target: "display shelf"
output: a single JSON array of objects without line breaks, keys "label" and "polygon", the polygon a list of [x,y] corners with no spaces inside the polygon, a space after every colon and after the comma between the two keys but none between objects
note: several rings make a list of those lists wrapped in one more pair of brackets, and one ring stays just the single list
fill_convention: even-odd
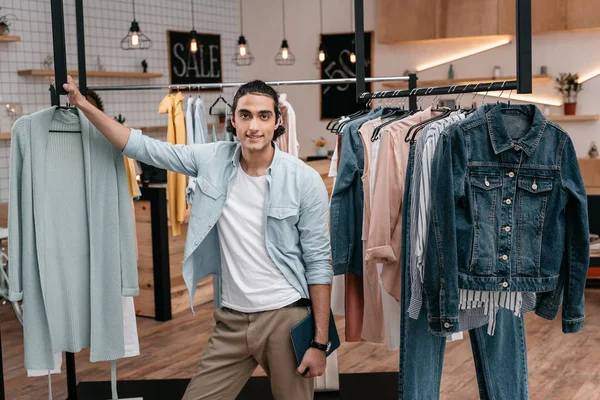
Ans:
[{"label": "display shelf", "polygon": [[11,133],[0,133],[0,140],[10,140],[11,138]]},{"label": "display shelf", "polygon": [[[87,71],[86,75],[89,77],[111,77],[134,78],[159,78],[164,75],[161,73],[153,73],[133,72],[111,71]],[[54,76],[54,70],[43,70],[29,69],[27,70],[19,70],[18,73],[19,76],[46,76],[50,77]],[[68,71],[68,74],[72,76],[77,76],[79,71]]]},{"label": "display shelf", "polygon": [[16,42],[21,40],[20,36],[6,36],[0,35],[0,42]]},{"label": "display shelf", "polygon": [[[468,78],[445,79],[435,80],[417,80],[417,87],[432,87],[441,86],[462,85],[481,82],[500,82],[516,80],[516,76],[507,76],[505,77],[500,77],[496,78],[490,77]],[[388,82],[383,84],[383,87],[387,89],[408,89],[408,82],[403,81],[401,82]],[[549,81],[552,77],[549,75],[533,75],[533,82],[540,82]],[[481,86],[483,92],[485,91],[485,87]]]},{"label": "display shelf", "polygon": [[589,115],[554,115],[546,116],[547,119],[554,122],[575,122],[594,121],[600,119],[600,114],[591,114]]}]

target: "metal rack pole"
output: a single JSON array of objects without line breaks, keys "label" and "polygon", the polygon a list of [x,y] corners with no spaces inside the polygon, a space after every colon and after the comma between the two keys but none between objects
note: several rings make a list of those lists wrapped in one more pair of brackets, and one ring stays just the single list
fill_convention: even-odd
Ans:
[{"label": "metal rack pole", "polygon": [[83,0],[75,0],[76,14],[76,24],[77,46],[78,65],[79,87],[81,93],[85,98],[87,90],[87,79],[85,58],[85,43],[84,28],[83,5]]},{"label": "metal rack pole", "polygon": [[517,93],[532,93],[532,21],[531,0],[516,0],[516,43]]},{"label": "metal rack pole", "polygon": [[59,96],[66,93],[62,85],[67,82],[67,72],[66,51],[65,36],[64,23],[63,0],[51,0],[52,33],[53,37],[53,49],[55,80],[56,98],[53,99],[53,103],[59,104]]},{"label": "metal rack pole", "polygon": [[4,381],[3,366],[2,345],[1,330],[1,326],[0,329],[0,400],[5,400],[5,392]]},{"label": "metal rack pole", "polygon": [[[220,89],[232,87],[238,87],[243,85],[247,82],[231,82],[227,83],[214,83],[208,84],[204,83],[176,84],[137,85],[105,86],[89,86],[87,90],[102,91],[150,90],[167,89],[172,89],[176,90],[183,89],[195,90],[206,89]],[[334,79],[315,79],[297,80],[269,81],[264,83],[273,86],[306,85],[321,84],[345,84],[358,82],[356,78],[338,78]],[[388,77],[377,77],[365,78],[366,83],[367,82],[409,81],[409,76],[392,76]]]},{"label": "metal rack pole", "polygon": [[358,100],[359,96],[366,90],[365,79],[365,63],[364,28],[364,0],[354,0],[355,38],[356,69],[356,99]]},{"label": "metal rack pole", "polygon": [[[412,90],[417,88],[417,76],[415,73],[411,73],[410,75],[409,73],[409,91],[413,91]],[[417,97],[415,96],[409,96],[409,109],[412,110],[416,110],[417,108]]]},{"label": "metal rack pole", "polygon": [[435,87],[390,91],[381,91],[372,93],[366,92],[360,95],[360,99],[363,100],[387,98],[411,97],[417,97],[448,94],[449,95],[459,95],[465,93],[484,93],[494,91],[508,91],[517,89],[517,80],[503,82],[499,81],[483,83],[462,85]]}]

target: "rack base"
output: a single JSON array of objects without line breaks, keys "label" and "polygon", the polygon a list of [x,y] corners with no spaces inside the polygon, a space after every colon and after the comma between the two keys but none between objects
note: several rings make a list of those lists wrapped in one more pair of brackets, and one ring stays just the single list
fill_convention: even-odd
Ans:
[{"label": "rack base", "polygon": [[[340,392],[321,392],[315,393],[314,400],[363,400],[367,399],[398,400],[398,373],[394,372],[374,373],[340,374]],[[145,400],[178,400],[182,398],[189,381],[188,379],[178,379],[174,380],[146,380],[118,381],[118,390],[120,398],[135,397],[141,397]],[[248,382],[236,400],[254,400],[258,399],[273,400],[270,389],[268,377],[253,377]],[[105,400],[110,397],[110,382],[80,382],[77,387],[79,398],[89,400]]]}]

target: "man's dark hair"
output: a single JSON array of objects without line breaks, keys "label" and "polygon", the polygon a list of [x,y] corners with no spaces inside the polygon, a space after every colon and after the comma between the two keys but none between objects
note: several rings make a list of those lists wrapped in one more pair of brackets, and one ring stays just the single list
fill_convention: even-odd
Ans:
[{"label": "man's dark hair", "polygon": [[[235,115],[239,99],[245,95],[251,94],[264,96],[272,98],[274,103],[275,118],[277,122],[281,116],[280,104],[279,103],[278,94],[275,89],[260,80],[254,80],[241,86],[235,94],[232,106],[232,113]],[[285,132],[285,128],[281,125],[274,130],[273,142]],[[231,120],[227,120],[227,131],[237,136],[236,131],[231,122]]]}]

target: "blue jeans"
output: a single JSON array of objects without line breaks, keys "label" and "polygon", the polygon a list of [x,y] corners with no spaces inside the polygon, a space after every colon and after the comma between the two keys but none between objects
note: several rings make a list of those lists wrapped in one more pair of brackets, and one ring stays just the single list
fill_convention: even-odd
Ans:
[{"label": "blue jeans", "polygon": [[[410,298],[410,272],[408,255],[410,254],[410,182],[414,165],[414,146],[410,147],[404,196],[402,222],[402,272],[403,270],[400,347],[399,400],[432,400],[439,399],[444,355],[446,344],[446,337],[432,335],[428,329],[427,311],[421,311],[417,320],[408,317],[408,306]],[[523,320],[512,315],[508,310],[500,309],[497,316],[497,328],[494,336],[487,335],[487,326],[469,331],[481,400],[504,399],[519,400],[528,399],[528,375],[524,325]]]}]

